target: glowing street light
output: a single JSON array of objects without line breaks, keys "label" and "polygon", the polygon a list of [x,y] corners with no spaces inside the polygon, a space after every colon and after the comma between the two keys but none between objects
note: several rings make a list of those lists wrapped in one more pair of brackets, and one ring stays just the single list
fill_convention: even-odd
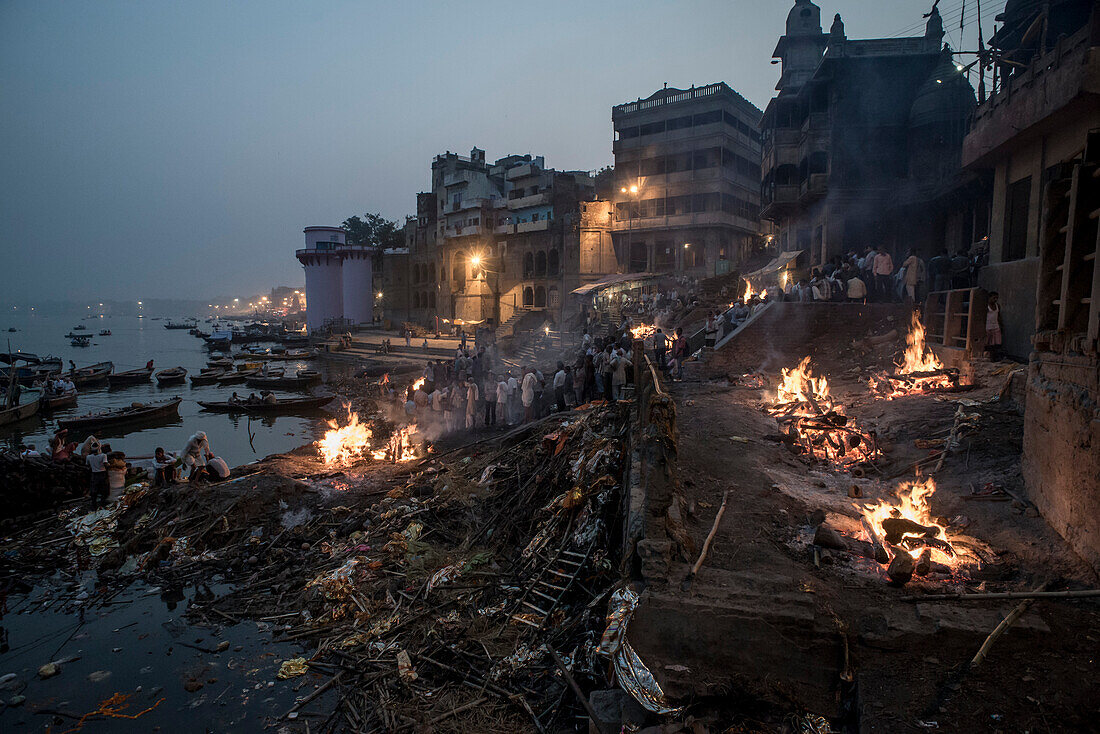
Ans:
[{"label": "glowing street light", "polygon": [[475,268],[479,267],[481,263],[481,255],[473,255],[470,260],[471,265]]}]

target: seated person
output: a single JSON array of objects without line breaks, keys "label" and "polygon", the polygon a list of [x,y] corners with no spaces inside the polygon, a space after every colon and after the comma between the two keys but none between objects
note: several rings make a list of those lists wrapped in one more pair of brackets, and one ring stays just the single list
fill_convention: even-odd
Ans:
[{"label": "seated person", "polygon": [[237,393],[234,391],[228,400],[228,403],[235,405],[240,404],[241,400]]},{"label": "seated person", "polygon": [[278,402],[273,392],[269,391],[264,391],[262,394],[262,402],[265,404],[274,404]]},{"label": "seated person", "polygon": [[209,479],[213,481],[219,481],[229,478],[230,474],[230,469],[225,460],[210,453],[207,456],[207,465],[206,469]]},{"label": "seated person", "polygon": [[41,457],[41,453],[37,451],[34,444],[26,444],[23,449],[20,455],[23,458]]},{"label": "seated person", "polygon": [[260,402],[260,398],[254,393],[250,393],[248,397],[246,402],[249,404],[256,404]]},{"label": "seated person", "polygon": [[168,452],[159,446],[155,451],[154,456],[154,486],[167,486],[173,484],[177,481],[179,460],[174,453]]}]

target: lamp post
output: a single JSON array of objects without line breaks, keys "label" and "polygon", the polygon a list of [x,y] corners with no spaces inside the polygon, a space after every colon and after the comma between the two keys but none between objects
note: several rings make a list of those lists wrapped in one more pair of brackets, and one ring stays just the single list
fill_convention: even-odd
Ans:
[{"label": "lamp post", "polygon": [[[628,231],[626,259],[628,264],[632,258],[632,231],[633,209],[628,199],[627,205],[628,215]],[[629,187],[621,187],[621,193],[626,194],[631,194],[634,198],[634,204],[636,205],[638,200],[639,188],[638,184],[634,184]],[[647,270],[649,264],[647,256]]]}]

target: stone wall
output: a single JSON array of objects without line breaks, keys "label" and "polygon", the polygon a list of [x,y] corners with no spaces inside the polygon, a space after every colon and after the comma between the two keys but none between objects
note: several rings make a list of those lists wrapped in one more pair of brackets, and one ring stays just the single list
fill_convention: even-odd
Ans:
[{"label": "stone wall", "polygon": [[1004,263],[990,263],[979,272],[978,285],[987,291],[999,293],[1001,306],[1003,349],[1004,353],[1019,360],[1027,360],[1032,348],[1031,338],[1035,331],[1036,311],[1036,284],[1039,262],[1038,256]]},{"label": "stone wall", "polygon": [[1025,412],[1023,472],[1030,497],[1045,518],[1095,570],[1100,571],[1100,405],[1097,400],[1100,383],[1098,358],[1094,355],[1089,357],[1043,353],[1030,365]]}]

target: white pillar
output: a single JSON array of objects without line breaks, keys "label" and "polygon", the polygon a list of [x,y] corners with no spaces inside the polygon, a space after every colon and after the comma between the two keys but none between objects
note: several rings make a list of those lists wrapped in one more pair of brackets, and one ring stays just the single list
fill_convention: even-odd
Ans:
[{"label": "white pillar", "polygon": [[342,306],[344,318],[356,324],[372,322],[374,301],[372,259],[373,249],[348,246],[339,250],[343,258]]}]

